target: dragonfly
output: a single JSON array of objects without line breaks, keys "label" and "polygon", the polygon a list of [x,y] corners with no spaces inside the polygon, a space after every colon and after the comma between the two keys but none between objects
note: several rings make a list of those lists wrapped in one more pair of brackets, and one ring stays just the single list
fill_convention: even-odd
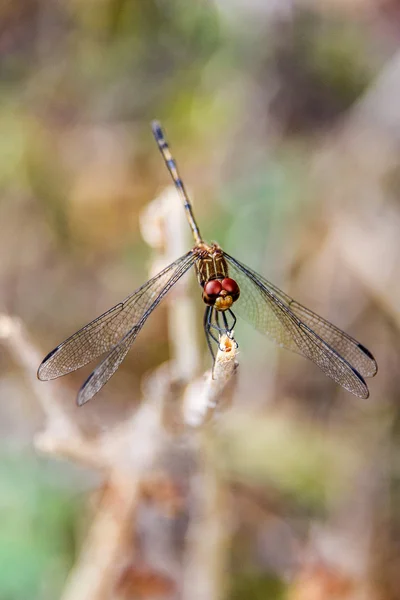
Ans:
[{"label": "dragonfly", "polygon": [[121,364],[148,318],[178,281],[191,269],[195,270],[205,306],[203,325],[207,343],[213,357],[215,344],[223,333],[233,338],[233,330],[236,324],[236,314],[249,322],[258,330],[269,337],[280,346],[300,354],[314,362],[325,374],[357,397],[368,398],[369,392],[365,378],[374,376],[377,372],[377,363],[369,350],[352,337],[299,303],[252,269],[226,252],[216,243],[208,244],[203,239],[195,219],[192,205],[159,121],[153,121],[152,130],[159,149],[181,199],[194,240],[193,248],[173,262],[127,297],[62,342],[45,357],[38,369],[38,379],[51,380],[70,373],[104,355],[101,361],[83,384],[77,396],[77,405],[82,406],[101,390]]}]

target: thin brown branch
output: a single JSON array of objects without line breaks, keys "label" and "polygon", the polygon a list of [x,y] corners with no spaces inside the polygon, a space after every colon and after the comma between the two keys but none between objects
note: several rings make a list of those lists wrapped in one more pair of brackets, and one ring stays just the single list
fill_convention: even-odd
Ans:
[{"label": "thin brown branch", "polygon": [[185,392],[183,401],[184,419],[187,424],[195,427],[203,424],[209,420],[213,415],[216,408],[230,404],[234,391],[235,376],[237,369],[237,352],[238,346],[233,336],[224,335],[221,336],[215,361],[214,368],[198,379],[189,384]]}]

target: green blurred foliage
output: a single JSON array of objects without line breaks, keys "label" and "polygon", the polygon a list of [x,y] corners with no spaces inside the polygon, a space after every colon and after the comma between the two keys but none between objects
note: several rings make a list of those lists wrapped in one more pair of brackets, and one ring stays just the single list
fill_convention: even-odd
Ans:
[{"label": "green blurred foliage", "polygon": [[276,487],[280,492],[297,500],[308,513],[321,514],[325,511],[327,496],[332,502],[346,493],[360,464],[356,449],[351,441],[340,442],[340,433],[332,434],[322,433],[307,423],[292,422],[277,418],[263,420],[242,414],[229,419],[225,426],[224,435],[219,435],[214,452],[214,460],[218,462],[226,475],[248,483],[259,483]]},{"label": "green blurred foliage", "polygon": [[286,586],[283,581],[271,575],[267,575],[264,573],[242,573],[232,578],[230,592],[227,597],[230,600],[243,600],[250,597],[253,600],[283,600],[287,597],[286,590]]},{"label": "green blurred foliage", "polygon": [[276,116],[285,119],[291,134],[313,135],[316,129],[323,129],[344,113],[363,93],[384,62],[385,52],[379,47],[379,43],[362,22],[337,17],[323,18],[317,13],[309,11],[298,11],[290,30],[279,41],[269,60],[274,64],[281,84],[273,105]]},{"label": "green blurred foliage", "polygon": [[57,597],[75,556],[75,532],[78,504],[71,494],[63,486],[55,484],[55,469],[45,462],[36,459],[28,453],[13,455],[2,453],[0,464],[1,491],[0,495],[1,517],[0,534],[0,597],[9,600],[24,600],[29,597],[33,600],[43,600]]}]

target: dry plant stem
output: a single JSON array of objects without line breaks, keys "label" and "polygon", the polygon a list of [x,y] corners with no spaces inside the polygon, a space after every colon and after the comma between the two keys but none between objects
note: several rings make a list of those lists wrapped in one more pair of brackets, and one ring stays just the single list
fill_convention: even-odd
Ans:
[{"label": "dry plant stem", "polygon": [[[344,258],[374,297],[395,322],[400,326],[398,306],[400,292],[396,254],[392,248],[396,248],[400,219],[398,209],[389,203],[378,201],[374,192],[376,207],[369,219],[361,222],[357,219],[352,222],[346,216],[333,232]],[[365,93],[353,108],[345,122],[342,137],[351,140],[360,140],[356,149],[368,153],[368,148],[362,146],[364,138],[374,147],[374,157],[378,156],[378,147],[385,160],[381,166],[376,166],[375,181],[370,181],[370,187],[380,189],[388,167],[397,168],[397,149],[400,138],[400,104],[398,100],[400,89],[400,51],[397,51],[384,67]]]},{"label": "dry plant stem", "polygon": [[131,473],[116,470],[110,475],[100,504],[81,552],[78,562],[69,575],[61,600],[106,600],[113,597],[113,588],[116,577],[116,568],[120,561],[120,548],[124,541],[127,531],[131,528],[132,518],[139,496],[139,479]]},{"label": "dry plant stem", "polygon": [[[400,316],[398,308],[400,293],[399,277],[400,273],[396,254],[391,250],[396,247],[400,221],[399,212],[390,208],[385,208],[385,220],[371,227],[367,237],[358,222],[347,221],[343,218],[331,232],[332,251],[338,250],[353,272],[369,292],[371,296],[381,308],[384,313],[388,314],[393,321],[400,329]],[[372,225],[364,219],[364,226]]]},{"label": "dry plant stem", "polygon": [[51,427],[36,435],[34,441],[35,447],[39,452],[66,459],[73,460],[88,467],[101,470],[105,470],[107,467],[99,450],[97,441],[91,442],[80,435],[67,437],[65,433],[58,435],[54,428]]},{"label": "dry plant stem", "polygon": [[182,596],[183,600],[219,600],[225,596],[225,579],[224,575],[228,569],[227,551],[229,546],[228,541],[228,521],[227,517],[229,513],[228,498],[226,487],[215,469],[213,458],[210,453],[209,445],[206,432],[202,431],[200,435],[200,465],[199,472],[192,477],[192,491],[194,499],[187,538]]},{"label": "dry plant stem", "polygon": [[36,374],[37,368],[40,363],[42,356],[29,338],[20,320],[4,314],[0,314],[0,339],[3,339],[5,343],[16,363],[21,366],[31,384],[34,393],[45,414],[47,420],[46,429],[59,439],[68,440],[72,438],[79,440],[81,439],[79,430],[67,415],[62,405],[61,398],[64,394],[61,386],[59,382],[53,382],[45,386],[37,380]]},{"label": "dry plant stem", "polygon": [[[229,512],[226,488],[214,465],[214,459],[212,453],[212,445],[207,429],[201,429],[198,436],[199,472],[192,477],[192,490],[194,501],[188,532],[182,597],[186,600],[218,600],[224,597],[225,580],[224,574],[227,570],[227,559],[228,537],[227,516]],[[186,418],[190,425],[204,424],[213,415],[216,408],[222,401],[226,405],[231,399],[234,391],[235,375],[237,368],[237,345],[233,337],[222,334],[213,373],[209,372],[200,384],[195,381],[186,392]]]},{"label": "dry plant stem", "polygon": [[[189,524],[188,543],[185,554],[182,598],[189,600],[216,600],[222,597],[223,579],[226,558],[224,515],[226,515],[224,486],[214,469],[212,458],[209,454],[207,441],[202,432],[198,440],[199,472],[193,475],[192,486],[194,510]],[[169,304],[169,328],[171,348],[175,361],[174,378],[189,382],[184,395],[184,420],[187,424],[198,425],[211,417],[219,400],[232,396],[234,376],[236,369],[237,343],[227,335],[222,336],[216,358],[214,370],[199,380],[192,380],[199,368],[200,360],[195,326],[196,318],[193,302],[187,294],[189,278],[185,278],[176,288]],[[186,233],[188,229],[180,204],[176,200],[176,191],[167,191],[153,203],[142,220],[142,231],[155,247],[165,245],[165,262],[170,262],[187,250],[189,244]],[[157,235],[157,226],[160,222],[155,219],[152,226],[152,219],[161,212],[164,216],[164,238]]]},{"label": "dry plant stem", "polygon": [[[157,403],[150,397],[144,399],[142,406],[134,417],[123,427],[116,429],[117,435],[109,434],[103,441],[103,449],[109,452],[108,460],[115,465],[110,471],[102,500],[82,549],[79,560],[70,574],[61,600],[106,600],[113,597],[113,591],[119,564],[121,564],[121,550],[124,546],[127,531],[131,529],[133,516],[139,500],[142,479],[149,471],[162,448],[163,440],[160,422],[160,412],[161,400]],[[161,389],[165,382],[157,381],[157,390]],[[158,379],[158,371],[153,378]],[[151,392],[157,391],[153,385]],[[134,453],[133,444],[136,449]]]},{"label": "dry plant stem", "polygon": [[[208,378],[207,395],[207,404],[212,408],[216,405],[219,397],[231,382],[232,378],[235,374],[238,366],[237,359],[238,345],[233,336],[233,331],[231,335],[224,334],[220,337],[218,350],[214,367],[212,372],[212,376]],[[234,388],[230,387],[231,396]]]},{"label": "dry plant stem", "polygon": [[400,106],[398,99],[400,92],[400,50],[388,62],[382,70],[374,82],[354,107],[350,115],[350,122],[352,126],[364,128],[376,128],[390,137],[399,140],[400,136]]},{"label": "dry plant stem", "polygon": [[50,382],[45,386],[37,380],[36,373],[37,367],[40,363],[42,356],[33,344],[19,319],[2,314],[0,318],[0,339],[3,339],[6,345],[17,364],[21,366],[46,417],[45,431],[35,436],[35,446],[41,452],[73,459],[83,464],[98,468],[104,467],[104,463],[98,453],[96,445],[82,437],[79,429],[73,422],[65,410],[62,401],[65,394],[61,382]]},{"label": "dry plant stem", "polygon": [[189,384],[185,392],[183,401],[184,411],[184,419],[186,424],[192,426],[198,426],[203,424],[209,420],[213,415],[217,407],[223,405],[225,406],[231,403],[234,390],[235,375],[237,367],[237,344],[233,337],[224,334],[221,336],[219,345],[213,370],[208,372],[205,377],[196,380]]}]

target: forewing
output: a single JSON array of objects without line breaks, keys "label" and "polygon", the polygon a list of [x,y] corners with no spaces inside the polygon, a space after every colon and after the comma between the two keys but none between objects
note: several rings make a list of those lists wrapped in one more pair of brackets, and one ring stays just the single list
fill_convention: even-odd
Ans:
[{"label": "forewing", "polygon": [[301,354],[301,351],[293,338],[290,328],[286,327],[282,320],[280,312],[276,310],[273,300],[264,289],[264,283],[261,288],[255,283],[255,274],[247,267],[228,255],[224,254],[229,266],[229,276],[236,280],[240,289],[240,296],[233,306],[233,311],[251,324],[259,331],[263,334],[269,337],[278,345]]},{"label": "forewing", "polygon": [[109,351],[122,339],[130,339],[128,335],[135,326],[147,318],[153,308],[177,280],[193,265],[196,257],[190,252],[175,261],[129,296],[123,301],[107,311],[82,328],[58,346],[45,357],[38,370],[38,379],[47,380],[56,378],[71,372],[85,365],[101,355]]},{"label": "forewing", "polygon": [[[230,276],[237,280],[242,293],[235,306],[235,312],[249,321],[260,331],[269,336],[282,346],[300,353],[314,362],[330,377],[349,391],[362,398],[369,397],[368,389],[357,367],[359,364],[364,373],[375,374],[376,364],[371,354],[355,340],[326,321],[304,308],[252,270],[228,255],[225,255],[229,265]],[[350,361],[355,357],[357,364],[352,365]]]}]

